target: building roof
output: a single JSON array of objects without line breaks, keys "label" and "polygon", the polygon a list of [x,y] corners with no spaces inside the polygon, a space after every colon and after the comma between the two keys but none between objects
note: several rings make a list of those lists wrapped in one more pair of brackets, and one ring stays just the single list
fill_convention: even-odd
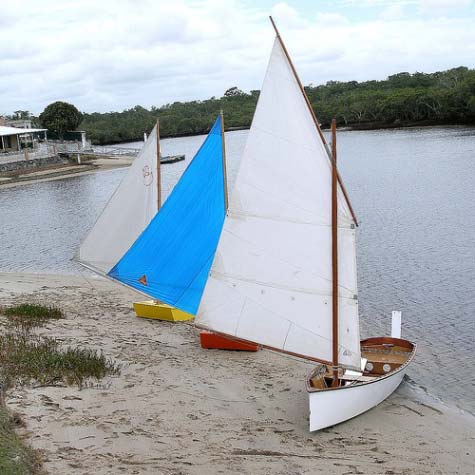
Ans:
[{"label": "building roof", "polygon": [[0,126],[0,136],[4,136],[19,135],[29,134],[33,132],[43,132],[48,130],[46,129],[39,129],[21,128],[4,126]]}]

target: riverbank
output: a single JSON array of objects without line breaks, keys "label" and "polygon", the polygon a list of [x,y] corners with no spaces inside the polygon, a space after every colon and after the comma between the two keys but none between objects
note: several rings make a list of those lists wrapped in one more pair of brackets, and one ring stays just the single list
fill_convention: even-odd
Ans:
[{"label": "riverbank", "polygon": [[[91,144],[97,146],[110,146],[119,145],[134,144],[138,142],[143,142],[143,136],[135,136],[137,137],[119,141],[102,142],[92,141]],[[165,135],[161,133],[160,136],[160,140],[193,137],[203,135],[207,135],[211,129],[207,128],[195,133],[168,134]],[[244,125],[246,126],[225,127],[225,132],[231,132],[245,130],[249,130],[251,125]]]},{"label": "riverbank", "polygon": [[107,378],[99,384],[92,383],[82,391],[72,387],[18,388],[7,395],[7,406],[21,415],[27,426],[19,432],[33,447],[42,451],[47,473],[89,474],[93,466],[95,474],[202,474],[233,473],[274,474],[354,473],[375,474],[470,474],[475,471],[474,450],[475,418],[431,398],[415,385],[405,382],[393,396],[373,410],[344,424],[311,435],[307,428],[308,407],[304,379],[312,364],[266,351],[250,354],[204,350],[200,348],[197,330],[190,324],[173,324],[135,318],[130,304],[141,297],[131,291],[97,277],[14,274],[0,274],[0,305],[28,301],[58,305],[65,311],[67,319],[55,322],[54,330],[64,345],[81,345],[102,350],[122,366],[121,375]]},{"label": "riverbank", "polygon": [[[33,169],[20,174],[12,175],[0,175],[0,189],[2,188],[37,182],[54,180],[94,173],[100,171],[107,170],[129,166],[134,161],[132,157],[121,156],[117,158],[103,158],[94,160],[90,160],[80,165],[72,163],[67,165],[61,164],[53,165],[39,169]],[[397,125],[392,124],[385,127],[370,127],[368,130],[402,128],[408,129],[421,127],[421,123],[412,123],[414,124]],[[360,127],[339,127],[339,131],[363,131],[368,129],[363,125]],[[430,122],[422,125],[428,129],[435,128]],[[244,128],[233,128],[233,131],[238,130],[244,130]],[[452,128],[458,128],[459,126],[453,125]],[[197,135],[186,135],[191,137]]]},{"label": "riverbank", "polygon": [[59,164],[40,169],[34,169],[20,174],[4,175],[0,176],[0,189],[35,182],[39,182],[48,181],[66,178],[73,176],[78,176],[119,168],[130,166],[134,158],[122,156],[118,158],[105,158],[90,160],[83,164],[73,164],[65,165]]}]

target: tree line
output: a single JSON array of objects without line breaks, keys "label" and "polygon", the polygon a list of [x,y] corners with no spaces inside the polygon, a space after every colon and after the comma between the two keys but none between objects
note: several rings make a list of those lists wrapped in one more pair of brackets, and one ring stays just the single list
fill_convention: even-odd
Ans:
[{"label": "tree line", "polygon": [[327,127],[334,116],[340,125],[362,128],[370,128],[425,124],[475,124],[475,70],[464,67],[459,67],[445,71],[427,74],[418,72],[413,74],[403,72],[390,76],[384,81],[368,81],[359,83],[355,81],[343,82],[330,81],[324,85],[315,87],[310,86],[305,89],[319,120]]},{"label": "tree line", "polygon": [[158,118],[160,122],[160,137],[168,137],[208,133],[220,111],[223,111],[226,130],[250,127],[257,100],[260,91],[243,92],[236,87],[232,87],[226,91],[221,99],[214,97],[202,101],[176,102],[158,107],[153,106],[147,109],[139,105],[122,112],[116,112],[83,114],[83,120],[79,127],[87,132],[87,136],[95,143],[102,144],[127,141],[142,140],[144,131],[149,133],[154,126]]},{"label": "tree line", "polygon": [[[318,119],[323,127],[329,127],[332,118],[336,117],[338,125],[356,128],[376,128],[412,125],[459,124],[475,124],[475,70],[463,66],[444,71],[432,73],[417,73],[400,72],[380,81],[374,80],[361,82],[353,81],[346,82],[330,81],[323,85],[304,87]],[[149,133],[159,117],[161,137],[167,137],[207,133],[220,110],[224,112],[226,130],[250,127],[259,93],[256,89],[247,93],[233,86],[219,98],[213,97],[203,101],[176,102],[148,109],[139,105],[121,112],[95,113],[80,113],[75,108],[71,110],[71,120],[66,129],[79,121],[78,128],[85,131],[94,144],[99,144],[142,140],[144,131]],[[35,122],[51,129],[52,124],[59,123],[49,105]],[[64,103],[55,103],[63,118],[66,110]],[[25,111],[17,111],[18,115],[32,115]]]},{"label": "tree line", "polygon": [[[324,128],[330,126],[331,120],[335,116],[339,125],[357,128],[371,128],[394,127],[407,125],[464,124],[475,124],[475,70],[463,66],[445,71],[432,73],[417,73],[400,72],[380,81],[373,80],[361,82],[353,81],[346,82],[330,81],[323,85],[304,87],[318,119]],[[215,97],[202,101],[178,102],[148,109],[139,106],[120,112],[84,114],[80,127],[87,131],[89,137],[96,143],[107,143],[142,139],[144,130],[149,132],[159,117],[161,137],[207,133],[221,109],[224,113],[226,129],[250,127],[259,93],[256,89],[246,94],[237,87],[229,88],[220,99]]]}]

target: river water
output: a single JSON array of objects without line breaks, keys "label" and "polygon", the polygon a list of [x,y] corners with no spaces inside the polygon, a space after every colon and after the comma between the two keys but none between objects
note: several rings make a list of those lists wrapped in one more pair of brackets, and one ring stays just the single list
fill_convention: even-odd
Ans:
[{"label": "river water", "polygon": [[[341,173],[360,223],[358,234],[359,296],[363,337],[389,334],[391,310],[403,310],[403,336],[418,343],[418,354],[408,376],[432,395],[475,413],[475,129],[464,127],[433,127],[392,130],[362,131],[343,131],[338,134],[339,164]],[[83,271],[71,260],[81,240],[91,227],[123,175],[125,168],[94,174],[0,189],[0,272],[66,273],[71,275]],[[186,161],[162,167],[164,195],[169,193],[204,138],[204,136],[161,140],[163,154],[186,154]],[[229,185],[231,190],[248,131],[226,133]],[[140,147],[139,142],[124,147]]]}]

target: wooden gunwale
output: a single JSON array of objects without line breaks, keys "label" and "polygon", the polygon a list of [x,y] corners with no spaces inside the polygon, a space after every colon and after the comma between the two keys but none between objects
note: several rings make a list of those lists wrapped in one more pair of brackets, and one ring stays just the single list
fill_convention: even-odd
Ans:
[{"label": "wooden gunwale", "polygon": [[366,346],[385,345],[389,345],[400,346],[406,348],[411,351],[415,344],[407,340],[402,339],[398,338],[388,337],[374,337],[368,338],[360,341],[361,347]]}]

